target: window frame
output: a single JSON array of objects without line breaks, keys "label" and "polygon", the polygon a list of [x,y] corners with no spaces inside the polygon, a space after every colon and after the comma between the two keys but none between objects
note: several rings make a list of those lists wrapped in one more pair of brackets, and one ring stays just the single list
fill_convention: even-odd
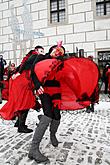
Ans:
[{"label": "window frame", "polygon": [[92,6],[93,8],[94,14],[94,18],[97,19],[101,19],[110,18],[110,14],[106,15],[104,15],[98,16],[96,10],[96,3],[104,3],[102,2],[96,2],[96,0],[93,0]]},{"label": "window frame", "polygon": [[[52,26],[57,25],[63,25],[68,23],[67,19],[68,21],[67,16],[67,0],[65,0],[65,9],[61,10],[63,9],[57,10],[59,11],[63,10],[61,11],[65,10],[65,21],[61,22],[51,22],[51,9],[50,8],[51,2],[50,1],[52,0],[48,0],[48,25]],[[56,9],[54,12],[53,10],[53,13],[57,11]],[[57,1],[59,0],[55,0]],[[58,19],[59,19],[59,18],[58,17]]]}]

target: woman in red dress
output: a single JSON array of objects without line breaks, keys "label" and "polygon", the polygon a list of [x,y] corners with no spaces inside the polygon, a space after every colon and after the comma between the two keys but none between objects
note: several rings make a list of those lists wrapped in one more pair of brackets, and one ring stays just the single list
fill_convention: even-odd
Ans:
[{"label": "woman in red dress", "polygon": [[[7,103],[1,108],[0,113],[1,117],[7,120],[11,120],[17,116],[18,116],[18,120],[15,126],[19,127],[18,128],[18,132],[22,133],[29,133],[33,131],[32,129],[28,129],[26,125],[25,124],[26,119],[28,112],[30,108],[36,108],[36,98],[34,94],[33,95],[34,86],[30,77],[30,69],[32,64],[25,64],[27,60],[27,58],[23,59],[23,61],[19,68],[19,72],[18,72],[11,77],[9,81],[9,98]],[[32,51],[28,54],[28,58],[33,55],[35,56],[39,53],[34,51],[36,50]]]}]

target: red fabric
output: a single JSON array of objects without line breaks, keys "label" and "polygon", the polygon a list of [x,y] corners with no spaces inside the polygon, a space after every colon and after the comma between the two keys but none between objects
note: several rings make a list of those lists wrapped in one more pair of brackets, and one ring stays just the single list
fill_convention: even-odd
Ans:
[{"label": "red fabric", "polygon": [[58,93],[61,93],[61,91],[59,87],[44,87],[44,93],[47,93],[51,96]]},{"label": "red fabric", "polygon": [[57,69],[62,63],[62,62],[55,59],[48,59],[41,61],[36,64],[34,70],[36,74],[38,77],[39,81],[43,83],[48,79],[48,80],[52,80],[53,79],[55,74],[56,74]]},{"label": "red fabric", "polygon": [[[91,104],[90,98],[94,91],[97,85],[98,81],[99,74],[98,69],[95,63],[94,62],[89,60],[90,59],[82,58],[69,58],[69,59],[64,61],[64,66],[61,70],[57,71],[58,65],[58,64],[57,60],[53,59],[46,60],[42,61],[35,66],[35,71],[40,81],[41,81],[52,78],[56,78],[56,80],[60,81],[61,87],[61,107],[59,108],[66,110],[72,110],[81,109],[86,107]],[[52,63],[53,65],[55,61],[56,65],[57,66],[53,68],[55,69],[51,69]],[[50,72],[47,71],[50,70]]]},{"label": "red fabric", "polygon": [[4,68],[4,75],[7,76],[8,76],[8,67]]},{"label": "red fabric", "polygon": [[109,93],[110,91],[110,69],[109,67],[106,73],[107,78],[108,76],[108,83]]},{"label": "red fabric", "polygon": [[28,71],[24,71],[23,73],[14,80],[13,81],[11,77],[9,83],[9,99],[7,103],[1,108],[0,113],[0,114],[4,119],[9,120],[14,119],[12,118],[19,114],[20,111],[34,107],[36,102],[35,101],[35,96],[33,95],[32,88],[32,84],[30,79],[29,78],[29,73]]},{"label": "red fabric", "polygon": [[2,90],[2,99],[7,100],[8,100],[9,94],[9,81],[7,80],[6,80],[2,81],[2,82],[4,86],[4,88]]}]

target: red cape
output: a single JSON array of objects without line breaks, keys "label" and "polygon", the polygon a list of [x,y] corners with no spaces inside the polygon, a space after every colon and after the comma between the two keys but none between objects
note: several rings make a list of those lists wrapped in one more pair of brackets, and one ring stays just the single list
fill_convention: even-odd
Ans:
[{"label": "red cape", "polygon": [[[97,85],[98,81],[99,73],[97,65],[92,61],[88,59],[84,58],[70,58],[62,62],[55,59],[50,59],[39,62],[35,67],[35,72],[38,77],[40,81],[44,83],[46,80],[56,78],[59,82],[60,80],[61,88],[61,105],[60,109],[65,110],[75,110],[84,108],[88,106],[91,102],[90,97],[93,93]],[[63,67],[61,69],[57,69],[62,65],[63,63]]]}]

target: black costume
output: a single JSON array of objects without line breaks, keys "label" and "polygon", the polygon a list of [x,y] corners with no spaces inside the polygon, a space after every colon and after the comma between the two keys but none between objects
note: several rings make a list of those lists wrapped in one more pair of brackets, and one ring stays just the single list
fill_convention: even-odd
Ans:
[{"label": "black costume", "polygon": [[[6,61],[4,60],[2,55],[0,55],[0,81],[3,81],[4,69],[4,65],[6,65]],[[2,83],[0,83],[0,105],[2,102],[2,96],[1,92],[3,85],[2,87]]]},{"label": "black costume", "polygon": [[106,74],[107,70],[108,72],[109,64],[106,64],[103,70],[102,80],[105,84],[105,86],[104,93],[107,94],[108,92],[108,78]]},{"label": "black costume", "polygon": [[[46,83],[42,85],[38,79],[34,71],[35,64],[43,60],[47,59],[51,59],[51,56],[49,54],[43,55],[39,54],[41,55],[34,56],[36,55],[33,55],[30,57],[29,58],[25,63],[20,71],[21,73],[23,69],[24,70],[27,70],[31,68],[31,74],[32,80],[34,84],[36,90],[38,90],[40,87],[41,86],[45,87],[43,88],[48,87],[52,87],[54,91],[54,87],[59,87],[60,89],[60,85],[58,81],[53,79],[54,80],[48,80],[45,82]],[[44,114],[45,115],[51,118],[56,120],[60,120],[61,116],[60,115],[60,110],[58,110],[58,107],[55,107],[55,111],[53,110],[52,112],[53,107],[52,100],[55,99],[61,99],[61,97],[60,93],[55,94],[52,96],[51,96],[48,94],[45,93],[39,96],[40,97],[43,108]]]}]

